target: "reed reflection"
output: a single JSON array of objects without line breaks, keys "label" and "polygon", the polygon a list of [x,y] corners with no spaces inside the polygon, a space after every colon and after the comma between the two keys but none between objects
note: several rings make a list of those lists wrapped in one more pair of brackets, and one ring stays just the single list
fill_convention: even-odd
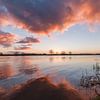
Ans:
[{"label": "reed reflection", "polygon": [[[80,91],[84,91],[85,89],[86,93],[85,91],[87,98],[88,96],[90,100],[97,95],[100,96],[100,64],[98,63],[95,64],[95,66],[94,64],[92,68],[93,72],[91,75],[86,72],[86,74],[83,74],[80,80],[80,85],[82,88],[81,87],[82,90]],[[87,91],[88,91],[88,92],[87,93]],[[100,98],[98,99],[99,100]]]}]

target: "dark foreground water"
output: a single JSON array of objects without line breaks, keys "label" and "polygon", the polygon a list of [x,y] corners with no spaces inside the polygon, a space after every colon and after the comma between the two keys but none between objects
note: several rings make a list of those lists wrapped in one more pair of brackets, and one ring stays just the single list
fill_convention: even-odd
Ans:
[{"label": "dark foreground water", "polygon": [[92,75],[96,73],[96,70],[94,70],[93,65],[97,64],[95,63],[100,63],[100,56],[18,56],[12,57],[12,56],[10,57],[0,57],[0,87],[4,88],[9,89],[16,85],[24,83],[29,80],[38,78],[42,76],[48,76],[52,78],[55,82],[59,82],[63,80],[67,80],[68,81],[77,88],[79,88],[80,78],[81,80],[82,75]]}]

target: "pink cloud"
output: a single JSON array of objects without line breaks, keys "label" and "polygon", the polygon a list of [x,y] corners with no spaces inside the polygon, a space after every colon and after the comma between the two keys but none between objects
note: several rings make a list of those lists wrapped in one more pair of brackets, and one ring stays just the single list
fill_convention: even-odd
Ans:
[{"label": "pink cloud", "polygon": [[16,35],[13,34],[0,31],[0,45],[4,47],[8,47],[12,45],[16,40]]},{"label": "pink cloud", "polygon": [[[1,0],[1,5],[5,7],[5,10],[3,7],[0,11],[0,14],[2,11],[2,15],[0,15],[0,19],[3,25],[4,24],[8,24],[8,21],[9,21],[9,24],[17,26],[19,28],[21,28],[29,31],[33,33],[44,34],[49,34],[50,32],[57,31],[62,31],[62,30],[70,28],[73,25],[82,22],[86,22],[90,24],[91,23],[100,23],[100,0],[64,0],[52,0],[54,1],[48,0],[28,0],[29,1],[25,0]],[[10,20],[6,20],[7,18]],[[6,14],[5,12],[6,10]]]}]

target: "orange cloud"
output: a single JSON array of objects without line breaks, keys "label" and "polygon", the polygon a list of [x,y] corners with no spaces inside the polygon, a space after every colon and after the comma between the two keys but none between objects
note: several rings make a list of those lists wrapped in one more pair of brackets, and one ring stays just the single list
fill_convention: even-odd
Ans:
[{"label": "orange cloud", "polygon": [[80,10],[82,12],[81,16],[83,16],[84,20],[85,20],[90,23],[96,23],[94,22],[99,23],[100,23],[100,0],[94,1],[96,0],[88,0],[84,2],[81,7]]},{"label": "orange cloud", "polygon": [[[14,25],[15,25],[20,28],[22,28],[29,31],[33,33],[43,34],[47,34],[54,31],[60,31],[64,29],[67,29],[73,25],[82,22],[86,22],[90,24],[91,23],[100,23],[100,0],[64,0],[52,0],[54,1],[48,0],[27,0],[29,1],[25,0],[1,0],[2,4],[5,8],[2,8],[2,10],[0,12],[3,12],[3,16],[4,16],[4,12],[8,17],[9,20],[9,24]],[[6,20],[6,18],[2,18],[1,14],[0,17],[1,15],[0,19],[5,23],[8,23]],[[6,14],[5,12],[6,10]]]}]

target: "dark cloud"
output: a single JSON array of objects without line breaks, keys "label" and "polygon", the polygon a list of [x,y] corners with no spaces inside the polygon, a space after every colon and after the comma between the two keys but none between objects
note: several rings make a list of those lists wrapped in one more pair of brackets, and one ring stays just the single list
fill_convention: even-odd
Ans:
[{"label": "dark cloud", "polygon": [[16,40],[16,35],[13,34],[0,31],[0,45],[4,47],[10,47]]},{"label": "dark cloud", "polygon": [[32,48],[28,46],[18,46],[20,47],[16,47],[13,49],[18,50],[32,50]]},{"label": "dark cloud", "polygon": [[32,44],[33,43],[28,43],[26,44],[21,44],[21,46],[30,46],[31,48]]},{"label": "dark cloud", "polygon": [[18,43],[23,43],[26,44],[24,43],[30,44],[37,43],[41,42],[36,38],[32,37],[25,37],[25,38],[17,42]]},{"label": "dark cloud", "polygon": [[5,6],[4,7],[0,1],[0,26],[3,25],[8,25],[9,24],[8,17],[9,16],[7,10]]},{"label": "dark cloud", "polygon": [[[71,27],[72,25],[80,22],[83,21],[90,23],[100,23],[100,0],[52,0],[54,1],[50,0],[1,0],[2,4],[6,9],[6,14],[8,11],[8,15],[10,15],[10,19],[15,21],[14,22],[13,24],[19,26],[17,27],[22,28],[29,31],[33,33],[43,33],[48,34],[48,33],[53,31],[60,30]],[[4,18],[0,18],[3,22],[4,21],[6,20]],[[11,24],[11,20],[9,23]],[[0,12],[2,12],[1,9]],[[4,8],[3,9],[5,12]]]}]

